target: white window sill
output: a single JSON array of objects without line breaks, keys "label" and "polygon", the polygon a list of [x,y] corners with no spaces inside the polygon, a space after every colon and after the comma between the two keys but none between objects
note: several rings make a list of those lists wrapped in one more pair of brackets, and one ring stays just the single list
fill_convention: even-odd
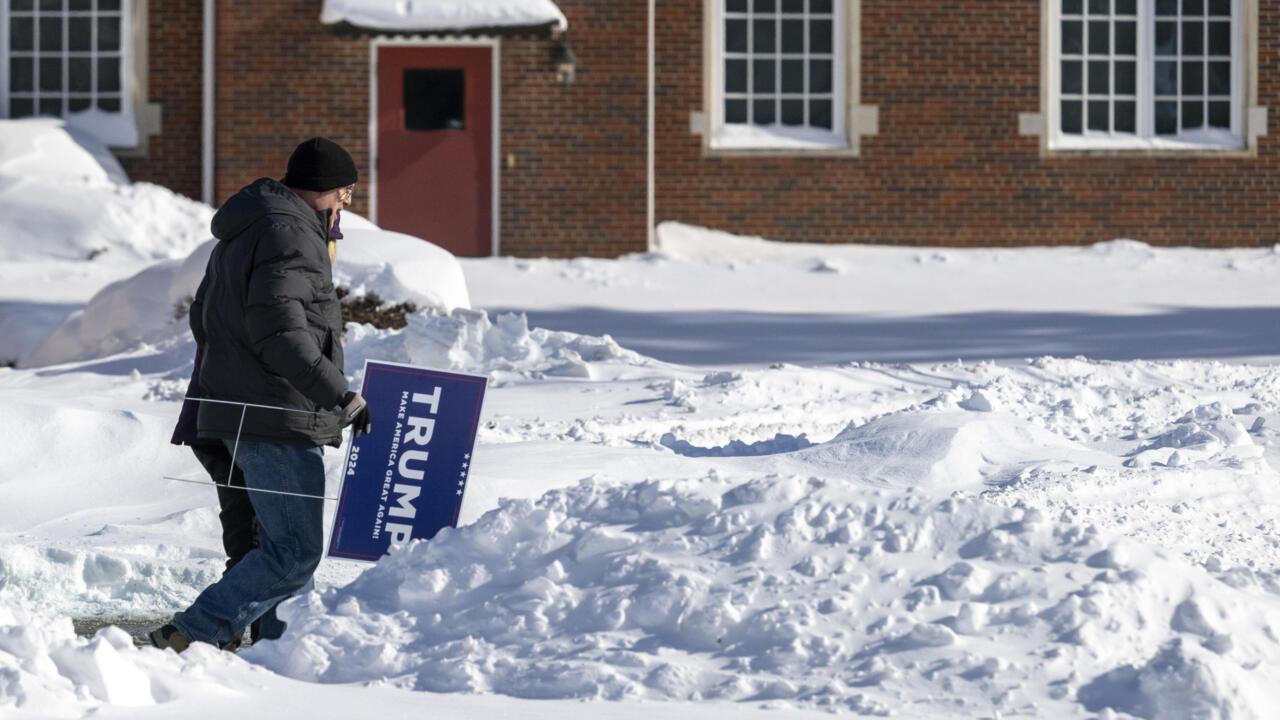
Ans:
[{"label": "white window sill", "polygon": [[1175,135],[1150,138],[1077,135],[1060,136],[1049,144],[1049,150],[1056,151],[1206,151],[1211,152],[1238,151],[1246,149],[1246,142],[1241,138],[1226,130],[1204,129]]},{"label": "white window sill", "polygon": [[848,140],[842,135],[829,131],[804,127],[773,125],[766,126],[733,124],[719,127],[710,140],[710,149],[718,151],[752,151],[756,150],[779,151],[820,151],[824,152],[849,150]]},{"label": "white window sill", "polygon": [[92,108],[82,112],[67,113],[63,118],[67,126],[84,132],[93,136],[104,144],[114,148],[132,148],[138,146],[140,141],[140,133],[132,113],[111,113]]}]

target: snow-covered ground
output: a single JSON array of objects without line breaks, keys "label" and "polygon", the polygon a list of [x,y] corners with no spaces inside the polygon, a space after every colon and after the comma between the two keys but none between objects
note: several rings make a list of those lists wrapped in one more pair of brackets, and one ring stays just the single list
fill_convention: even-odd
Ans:
[{"label": "snow-covered ground", "polygon": [[[488,374],[492,380],[460,528],[402,550],[375,567],[324,562],[316,593],[285,605],[290,634],[230,656],[201,647],[180,657],[135,647],[116,629],[77,639],[68,617],[158,619],[189,602],[222,568],[212,491],[161,476],[201,477],[186,451],[166,445],[194,348],[182,325],[160,311],[187,282],[181,257],[154,259],[59,302],[134,308],[113,344],[76,343],[61,357],[0,373],[0,717],[246,717],[401,717],[625,718],[820,717],[830,713],[917,718],[1038,717],[1269,718],[1280,681],[1280,475],[1280,367],[1254,359],[1279,355],[1270,290],[1280,278],[1280,256],[1272,250],[1162,250],[1122,241],[1082,249],[954,250],[780,245],[668,224],[657,252],[614,260],[463,260],[465,301],[430,302],[411,247],[392,270],[348,239],[351,285],[427,305],[400,332],[348,327],[350,368],[370,357]],[[13,290],[13,302],[44,302],[35,285]],[[326,457],[335,491],[338,453]]]}]

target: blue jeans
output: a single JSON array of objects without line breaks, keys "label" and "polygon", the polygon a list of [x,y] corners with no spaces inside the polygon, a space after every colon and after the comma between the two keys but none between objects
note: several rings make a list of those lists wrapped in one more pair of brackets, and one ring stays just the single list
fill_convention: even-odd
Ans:
[{"label": "blue jeans", "polygon": [[[248,491],[258,520],[260,546],[251,550],[215,583],[204,590],[188,610],[175,614],[173,622],[189,639],[222,646],[241,636],[248,625],[263,616],[263,638],[278,638],[285,628],[274,616],[274,606],[309,586],[323,553],[323,501],[325,478],[321,447],[241,441],[236,452],[235,464],[243,471],[246,488],[318,496],[314,498]],[[230,452],[234,443],[225,441]]]}]

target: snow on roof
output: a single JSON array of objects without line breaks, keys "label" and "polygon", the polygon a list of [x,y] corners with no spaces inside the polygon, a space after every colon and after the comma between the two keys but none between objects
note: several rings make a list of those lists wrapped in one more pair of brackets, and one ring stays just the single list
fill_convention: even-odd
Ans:
[{"label": "snow on roof", "polygon": [[552,0],[325,0],[320,20],[327,25],[345,23],[361,28],[402,32],[436,32],[518,27],[536,27],[551,26],[554,31],[565,31],[568,26],[566,17]]}]

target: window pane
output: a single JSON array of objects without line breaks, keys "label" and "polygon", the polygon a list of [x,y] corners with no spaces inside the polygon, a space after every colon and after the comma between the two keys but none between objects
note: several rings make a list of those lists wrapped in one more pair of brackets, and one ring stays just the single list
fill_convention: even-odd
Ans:
[{"label": "window pane", "polygon": [[1229,16],[1231,13],[1231,4],[1230,0],[1210,0],[1209,5],[1209,14],[1217,16]]},{"label": "window pane", "polygon": [[825,93],[832,92],[833,85],[832,78],[832,62],[829,60],[814,60],[809,63],[810,75],[810,92],[817,93]]},{"label": "window pane", "polygon": [[1136,63],[1129,61],[1119,61],[1115,63],[1115,93],[1118,95],[1136,95]]},{"label": "window pane", "polygon": [[98,100],[98,108],[105,112],[120,112],[121,106],[119,97],[100,97]]},{"label": "window pane", "polygon": [[1231,62],[1223,62],[1213,62],[1209,63],[1209,71],[1208,92],[1212,95],[1231,95]]},{"label": "window pane", "polygon": [[1182,94],[1191,96],[1204,95],[1204,63],[1197,61],[1182,62]]},{"label": "window pane", "polygon": [[409,68],[403,71],[402,81],[404,129],[411,131],[461,130],[466,128],[465,99],[465,72],[461,69]]},{"label": "window pane", "polygon": [[31,11],[34,6],[33,0],[12,0],[11,10],[16,11]]},{"label": "window pane", "polygon": [[740,59],[727,59],[725,62],[725,91],[732,93],[745,93],[747,90],[747,61]]},{"label": "window pane", "polygon": [[1186,101],[1182,103],[1182,123],[1181,127],[1184,129],[1197,129],[1203,127],[1204,123],[1204,102],[1197,100],[1195,101]]},{"label": "window pane", "polygon": [[1176,55],[1178,51],[1177,36],[1177,23],[1173,22],[1158,22],[1156,25],[1156,37],[1155,46],[1157,55]]},{"label": "window pane", "polygon": [[1098,14],[1105,15],[1110,13],[1109,0],[1089,0],[1089,10],[1090,14]]},{"label": "window pane", "polygon": [[10,22],[10,49],[18,51],[29,51],[34,49],[34,22],[32,18],[12,18]]},{"label": "window pane", "polygon": [[1191,56],[1202,55],[1204,50],[1204,24],[1200,22],[1183,22],[1182,44],[1182,54],[1185,56]]},{"label": "window pane", "polygon": [[1090,54],[1108,54],[1110,51],[1110,37],[1109,39],[1110,26],[1110,22],[1094,21],[1088,22],[1088,46]]},{"label": "window pane", "polygon": [[1230,103],[1221,101],[1209,102],[1209,126],[1217,128],[1230,129]]},{"label": "window pane", "polygon": [[775,51],[776,45],[776,21],[772,19],[758,19],[753,21],[753,27],[752,46],[753,52],[762,53],[771,53]]},{"label": "window pane", "polygon": [[34,114],[34,104],[32,99],[28,98],[12,98],[9,107],[10,118],[19,118],[28,117]]},{"label": "window pane", "polygon": [[40,0],[39,6],[42,11],[60,11],[64,9],[64,4],[63,0]]},{"label": "window pane", "polygon": [[41,17],[39,21],[39,31],[38,48],[43,51],[60,51],[62,47],[62,31],[63,17],[57,16],[53,17]]},{"label": "window pane", "polygon": [[1115,4],[1115,11],[1117,15],[1137,15],[1136,0],[1117,0]]},{"label": "window pane", "polygon": [[810,52],[815,53],[831,53],[833,46],[832,30],[833,26],[831,20],[815,20],[810,23]]},{"label": "window pane", "polygon": [[1088,104],[1088,129],[1096,131],[1103,131],[1105,132],[1110,130],[1109,114],[1109,103],[1105,101],[1090,101]]},{"label": "window pane", "polygon": [[88,97],[73,97],[68,99],[68,110],[71,112],[82,112],[88,110],[92,105],[92,100]]},{"label": "window pane", "polygon": [[1177,0],[1156,0],[1156,11],[1157,15],[1177,15],[1178,11],[1178,4]]},{"label": "window pane", "polygon": [[1159,134],[1176,134],[1177,130],[1177,102],[1162,102],[1156,102],[1156,132]]},{"label": "window pane", "polygon": [[71,17],[68,22],[69,49],[73,51],[85,52],[92,50],[92,19],[85,17]]},{"label": "window pane", "polygon": [[783,40],[782,51],[786,53],[802,53],[805,49],[804,45],[805,35],[805,22],[802,20],[785,20],[782,24],[782,30]]},{"label": "window pane", "polygon": [[1156,95],[1177,95],[1177,63],[1173,62],[1157,62],[1155,76],[1155,91]]},{"label": "window pane", "polygon": [[1209,24],[1209,54],[1226,56],[1231,54],[1231,24],[1228,20],[1227,21],[1213,22]]},{"label": "window pane", "polygon": [[73,11],[88,11],[92,10],[92,0],[70,0],[69,5],[69,9]]},{"label": "window pane", "polygon": [[1204,0],[1183,0],[1183,15],[1204,15]]},{"label": "window pane", "polygon": [[1082,102],[1072,100],[1061,102],[1061,132],[1068,134],[1081,134],[1083,129],[1082,118]]},{"label": "window pane", "polygon": [[62,103],[61,98],[42,98],[38,104],[38,114],[42,116],[53,117],[61,116],[62,112]]},{"label": "window pane", "polygon": [[782,63],[782,91],[785,93],[804,93],[804,60],[784,60]]},{"label": "window pane", "polygon": [[1078,95],[1083,94],[1083,76],[1082,63],[1078,61],[1062,61],[1061,93],[1068,95]]},{"label": "window pane", "polygon": [[13,92],[34,92],[34,61],[30,58],[14,57],[10,59],[9,82],[9,89]]},{"label": "window pane", "polygon": [[1136,132],[1136,103],[1132,101],[1119,101],[1114,104],[1115,119],[1114,117],[1114,130],[1117,132],[1129,133],[1131,134]]},{"label": "window pane", "polygon": [[788,100],[784,99],[782,102],[782,124],[787,125],[804,125],[804,100]]},{"label": "window pane", "polygon": [[120,19],[117,17],[103,17],[98,19],[98,49],[101,51],[116,51],[120,49]]},{"label": "window pane", "polygon": [[725,123],[744,124],[748,122],[747,113],[747,100],[731,99],[725,101]]},{"label": "window pane", "polygon": [[775,102],[771,99],[767,100],[755,100],[753,103],[753,116],[751,122],[758,125],[766,125],[775,124],[776,120],[775,109]]},{"label": "window pane", "polygon": [[1082,0],[1062,0],[1062,14],[1067,15],[1074,15],[1081,14],[1082,10]]},{"label": "window pane", "polygon": [[41,91],[60,92],[62,88],[62,57],[42,57],[39,62],[39,86]]},{"label": "window pane", "polygon": [[1105,61],[1090,61],[1088,64],[1088,83],[1087,92],[1091,95],[1104,95],[1110,93],[1109,84],[1109,63]]},{"label": "window pane", "polygon": [[731,12],[746,12],[747,8],[747,4],[746,0],[726,0],[726,11]]},{"label": "window pane", "polygon": [[802,13],[804,9],[804,0],[783,0],[782,5],[782,11],[790,13]]},{"label": "window pane", "polygon": [[743,53],[747,52],[747,24],[746,20],[738,19],[729,19],[726,21],[725,44],[726,52]]},{"label": "window pane", "polygon": [[828,129],[833,129],[832,108],[832,102],[829,100],[812,100],[810,103],[810,115],[809,126]]},{"label": "window pane", "polygon": [[832,13],[832,0],[811,0],[810,9],[811,13]]},{"label": "window pane", "polygon": [[1062,53],[1077,55],[1083,53],[1083,38],[1082,23],[1078,21],[1063,21],[1061,34],[1062,36]]},{"label": "window pane", "polygon": [[92,67],[90,58],[71,58],[68,62],[68,79],[70,92],[92,92]]},{"label": "window pane", "polygon": [[775,62],[771,59],[764,60],[754,60],[752,69],[753,73],[752,88],[755,93],[773,93],[777,91],[777,86],[775,78]]},{"label": "window pane", "polygon": [[1115,51],[1117,55],[1136,55],[1136,46],[1137,26],[1137,22],[1117,22],[1115,30]]},{"label": "window pane", "polygon": [[776,4],[775,0],[754,0],[753,5],[753,10],[756,12],[776,12]]},{"label": "window pane", "polygon": [[120,89],[120,62],[119,58],[99,58],[97,68],[98,72],[97,83],[97,90],[100,92],[118,92]]}]

